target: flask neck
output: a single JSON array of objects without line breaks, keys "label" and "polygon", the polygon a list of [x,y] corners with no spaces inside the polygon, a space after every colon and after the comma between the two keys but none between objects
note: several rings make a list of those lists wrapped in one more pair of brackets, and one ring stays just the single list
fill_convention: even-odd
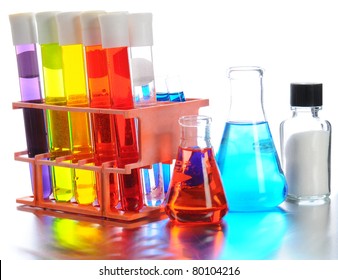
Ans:
[{"label": "flask neck", "polygon": [[234,67],[230,68],[228,76],[230,81],[231,99],[230,110],[229,114],[228,121],[234,122],[255,123],[261,122],[266,120],[263,105],[263,70],[258,67]]},{"label": "flask neck", "polygon": [[199,148],[201,149],[211,147],[210,136],[210,130],[211,118],[206,116],[197,116],[185,116],[181,117],[179,121],[180,127],[180,146],[183,148]]},{"label": "flask neck", "polygon": [[322,108],[321,106],[305,107],[300,107],[296,106],[294,107],[292,106],[291,108],[292,112],[292,116],[295,117],[307,117],[318,118],[319,116],[319,112]]}]

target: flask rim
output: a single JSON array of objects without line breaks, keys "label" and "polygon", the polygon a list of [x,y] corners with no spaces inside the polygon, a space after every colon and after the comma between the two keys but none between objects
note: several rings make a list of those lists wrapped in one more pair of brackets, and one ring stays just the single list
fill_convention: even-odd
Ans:
[{"label": "flask rim", "polygon": [[251,72],[255,71],[258,72],[261,77],[263,76],[265,70],[262,67],[258,66],[232,66],[227,69],[227,75],[229,79],[234,78],[230,76],[232,73],[241,72]]},{"label": "flask rim", "polygon": [[212,119],[210,116],[203,115],[188,115],[184,116],[181,116],[178,121],[181,126],[188,127],[196,127],[204,125],[207,126],[211,125]]}]

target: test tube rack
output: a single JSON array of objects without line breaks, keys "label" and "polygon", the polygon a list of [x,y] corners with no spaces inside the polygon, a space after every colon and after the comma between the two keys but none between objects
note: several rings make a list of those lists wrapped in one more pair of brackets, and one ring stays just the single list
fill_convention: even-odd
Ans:
[{"label": "test tube rack", "polygon": [[[59,157],[54,160],[50,160],[50,153],[36,155],[34,158],[29,158],[26,151],[14,152],[14,160],[31,164],[32,173],[33,191],[34,195],[24,197],[16,199],[16,203],[38,208],[49,210],[61,211],[65,213],[79,214],[115,220],[126,221],[134,221],[155,216],[161,214],[163,210],[162,206],[154,207],[144,206],[141,210],[137,212],[114,209],[110,208],[109,178],[111,173],[122,174],[130,174],[132,169],[137,168],[146,168],[156,163],[170,163],[176,156],[180,138],[180,133],[178,121],[179,117],[186,115],[194,115],[198,114],[200,108],[209,105],[209,99],[194,99],[190,98],[183,102],[159,102],[155,105],[125,110],[93,108],[85,107],[54,106],[42,103],[12,102],[12,109],[31,108],[46,110],[55,110],[71,112],[86,112],[90,114],[108,114],[123,115],[125,119],[132,118],[136,118],[138,126],[138,135],[140,158],[138,162],[126,165],[124,168],[114,168],[112,162],[106,162],[99,166],[95,166],[93,158],[82,159],[76,163],[71,163],[70,156]],[[46,165],[49,166],[59,166],[69,168],[91,170],[95,172],[98,177],[101,190],[100,205],[84,205],[73,202],[57,202],[54,198],[43,199],[42,178],[42,167]]]}]

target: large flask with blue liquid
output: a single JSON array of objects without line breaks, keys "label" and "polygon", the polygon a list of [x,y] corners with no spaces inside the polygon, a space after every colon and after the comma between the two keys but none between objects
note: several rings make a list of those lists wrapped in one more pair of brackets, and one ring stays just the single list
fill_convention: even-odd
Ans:
[{"label": "large flask with blue liquid", "polygon": [[224,130],[221,142],[216,158],[221,173],[223,184],[228,201],[229,211],[264,211],[276,207],[285,200],[287,191],[287,183],[281,167],[279,159],[268,123],[265,116],[263,105],[263,69],[259,67],[233,67],[228,70],[228,77],[230,82],[231,96],[231,103],[228,118]]}]

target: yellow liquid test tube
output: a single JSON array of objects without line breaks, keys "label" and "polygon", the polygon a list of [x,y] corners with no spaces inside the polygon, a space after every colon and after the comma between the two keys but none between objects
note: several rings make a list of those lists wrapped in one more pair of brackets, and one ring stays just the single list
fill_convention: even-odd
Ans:
[{"label": "yellow liquid test tube", "polygon": [[[41,50],[45,103],[51,105],[62,106],[66,105],[67,101],[64,90],[62,66],[61,48],[58,43],[58,37],[55,16],[57,12],[42,12],[36,14],[39,42]],[[51,155],[51,160],[55,160],[57,157],[66,156],[71,154],[71,145],[69,121],[69,115],[67,111],[46,110],[47,120],[47,126],[49,145],[49,151]],[[70,168],[56,166],[52,166],[51,171],[52,176],[53,194],[56,201],[62,201],[66,202],[71,200],[74,195],[74,170]]]},{"label": "yellow liquid test tube", "polygon": [[[67,106],[76,107],[88,107],[88,102],[84,56],[81,34],[80,12],[63,12],[56,15],[59,38],[59,43],[61,47],[62,55],[62,61],[64,88],[65,94],[67,98]],[[70,112],[70,122],[71,150],[73,157],[73,162],[83,159],[92,157],[92,149],[89,114],[85,112]],[[80,204],[92,204],[96,198],[96,194],[95,175],[94,171],[77,168],[75,170],[75,199]]]}]

